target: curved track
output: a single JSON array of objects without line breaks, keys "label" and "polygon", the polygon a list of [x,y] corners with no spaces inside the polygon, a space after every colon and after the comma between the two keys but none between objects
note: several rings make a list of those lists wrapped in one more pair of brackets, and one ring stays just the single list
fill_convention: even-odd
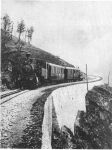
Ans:
[{"label": "curved track", "polygon": [[[89,77],[87,82],[87,80],[74,82],[64,83],[62,83],[54,85],[45,86],[45,88],[56,87],[56,86],[60,87],[63,86],[67,86],[77,84],[84,84],[88,82],[89,83],[100,81],[104,78],[100,77],[101,76],[95,76],[91,75],[93,76],[87,76]],[[0,102],[0,105],[7,102],[12,99],[18,96],[30,91],[31,90],[27,90],[21,91],[23,90],[16,90],[18,91],[14,91],[4,94],[1,95],[2,102]],[[43,87],[39,87],[38,89],[42,88]]]},{"label": "curved track", "polygon": [[1,95],[1,99],[11,95],[17,93],[21,92],[21,90],[15,90],[17,91],[12,91]]},{"label": "curved track", "polygon": [[5,94],[4,93],[1,97],[2,102],[1,100],[0,105],[7,102],[8,101],[14,98],[27,92],[29,92],[29,90],[24,90],[26,91],[17,90],[19,91],[12,92]]},{"label": "curved track", "polygon": [[[92,76],[87,76],[89,77],[88,82],[89,83],[100,81],[103,79],[103,78],[99,76],[91,75]],[[87,80],[83,80],[85,81],[75,82],[75,83],[79,84],[83,83],[87,83]]]}]

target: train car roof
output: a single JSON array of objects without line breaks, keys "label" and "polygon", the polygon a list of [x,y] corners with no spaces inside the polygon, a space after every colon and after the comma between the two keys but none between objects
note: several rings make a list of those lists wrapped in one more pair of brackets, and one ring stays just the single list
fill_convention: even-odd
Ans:
[{"label": "train car roof", "polygon": [[52,66],[63,68],[76,70],[79,70],[79,67],[69,67],[58,65],[52,63],[46,62],[48,64]]},{"label": "train car roof", "polygon": [[79,67],[64,67],[67,69],[79,70]]},{"label": "train car roof", "polygon": [[64,67],[67,69],[73,69],[74,71],[75,67]]},{"label": "train car roof", "polygon": [[52,66],[63,68],[65,68],[65,66],[58,65],[46,62],[48,64]]}]

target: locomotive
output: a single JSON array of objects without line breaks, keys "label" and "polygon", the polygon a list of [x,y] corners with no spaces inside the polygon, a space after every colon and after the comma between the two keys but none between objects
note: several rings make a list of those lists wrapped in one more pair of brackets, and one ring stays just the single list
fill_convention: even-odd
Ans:
[{"label": "locomotive", "polygon": [[[29,87],[33,87],[33,86],[35,87],[37,85],[43,85],[47,83],[53,84],[66,82],[79,81],[83,80],[84,78],[83,74],[79,69],[79,68],[72,67],[68,67],[55,64],[48,62],[44,60],[38,59],[29,59],[32,60],[32,64],[33,68],[32,66],[33,69],[30,70],[31,74],[30,75],[27,71],[26,75],[25,73],[24,82],[27,78],[27,83],[29,83]],[[31,63],[30,65],[29,63],[29,69],[30,67]],[[24,74],[23,75],[24,77]]]}]

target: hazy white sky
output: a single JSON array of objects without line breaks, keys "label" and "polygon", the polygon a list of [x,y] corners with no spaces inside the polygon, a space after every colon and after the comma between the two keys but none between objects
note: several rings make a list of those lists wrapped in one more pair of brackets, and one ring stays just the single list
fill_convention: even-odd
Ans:
[{"label": "hazy white sky", "polygon": [[17,22],[23,19],[28,27],[33,26],[35,31],[32,40],[32,44],[49,52],[59,56],[74,65],[81,66],[79,67],[84,71],[86,62],[88,65],[89,73],[91,74],[95,73],[104,76],[106,82],[107,76],[110,70],[112,75],[112,21],[112,2],[110,1],[57,1],[51,0],[47,1],[41,0],[40,1],[36,0],[2,0],[2,15],[8,13],[15,25],[15,30],[14,35],[17,35],[16,30]]}]

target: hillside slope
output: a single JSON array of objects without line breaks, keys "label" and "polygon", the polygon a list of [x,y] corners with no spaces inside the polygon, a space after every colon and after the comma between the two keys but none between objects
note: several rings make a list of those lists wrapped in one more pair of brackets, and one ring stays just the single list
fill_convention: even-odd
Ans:
[{"label": "hillside slope", "polygon": [[[22,41],[24,45],[22,48],[22,51],[30,52],[31,53],[31,57],[44,60],[50,63],[53,63],[59,65],[70,67],[75,67],[64,60],[56,56],[55,56],[52,54],[43,50],[32,45],[28,45],[26,42]],[[12,39],[7,45],[9,52],[17,51],[16,45],[18,40],[17,37],[13,36]],[[2,50],[3,52],[3,49]]]}]

